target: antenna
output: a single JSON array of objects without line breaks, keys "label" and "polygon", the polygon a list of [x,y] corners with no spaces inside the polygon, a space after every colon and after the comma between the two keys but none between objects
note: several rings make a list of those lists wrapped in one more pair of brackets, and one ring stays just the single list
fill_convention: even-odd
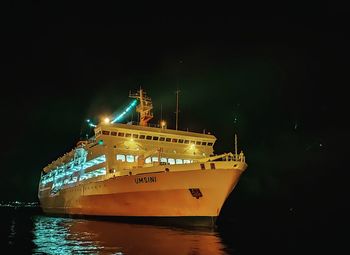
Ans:
[{"label": "antenna", "polygon": [[176,113],[175,111],[176,115],[176,130],[178,130],[178,121],[179,105],[179,92],[181,92],[181,91],[177,89],[176,92]]},{"label": "antenna", "polygon": [[160,120],[162,121],[163,120],[162,113],[162,103],[160,106]]},{"label": "antenna", "polygon": [[237,134],[235,134],[235,160],[238,160],[237,153]]}]

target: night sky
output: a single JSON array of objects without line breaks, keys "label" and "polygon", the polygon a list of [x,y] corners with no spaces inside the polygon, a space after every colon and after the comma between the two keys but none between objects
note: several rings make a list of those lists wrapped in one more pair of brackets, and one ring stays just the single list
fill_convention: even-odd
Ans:
[{"label": "night sky", "polygon": [[[313,6],[298,7],[288,6],[257,8],[253,11],[247,6],[227,10],[190,10],[179,12],[180,7],[164,6],[167,11],[147,10],[141,7],[124,9],[120,6],[59,6],[35,3],[31,6],[14,7],[5,19],[2,39],[4,70],[1,98],[2,139],[0,200],[14,200],[35,201],[41,168],[73,148],[77,141],[88,132],[85,120],[117,112],[130,102],[128,94],[141,86],[154,101],[154,122],[159,122],[161,111],[170,128],[175,128],[176,88],[180,90],[179,129],[201,132],[205,129],[217,137],[216,154],[234,150],[234,133],[238,134],[239,148],[246,153],[248,167],[226,205],[225,210],[236,209],[236,204],[247,205],[270,203],[291,210],[320,209],[330,213],[343,211],[346,206],[347,181],[344,177],[349,168],[345,162],[348,151],[349,130],[347,109],[349,93],[345,90],[349,83],[349,39],[348,14],[339,7],[325,6],[321,8]],[[127,120],[138,118],[135,114],[127,116]]]}]

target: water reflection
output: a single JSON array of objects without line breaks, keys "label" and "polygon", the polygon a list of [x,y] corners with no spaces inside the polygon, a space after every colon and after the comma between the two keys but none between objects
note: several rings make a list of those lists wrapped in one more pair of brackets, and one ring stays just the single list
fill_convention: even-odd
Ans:
[{"label": "water reflection", "polygon": [[38,216],[34,218],[34,242],[36,246],[34,250],[34,254],[141,254],[189,254],[193,255],[200,254],[228,254],[227,249],[223,244],[217,232],[208,230],[193,230],[147,225],[139,225],[113,222],[49,217],[43,216]]}]

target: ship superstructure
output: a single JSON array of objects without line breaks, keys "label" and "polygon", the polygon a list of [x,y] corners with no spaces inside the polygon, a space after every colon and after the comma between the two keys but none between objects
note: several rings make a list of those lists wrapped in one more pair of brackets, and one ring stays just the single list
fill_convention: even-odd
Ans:
[{"label": "ship superstructure", "polygon": [[150,127],[148,123],[153,116],[151,99],[140,89],[137,93],[129,95],[138,101],[137,111],[140,115],[140,123],[136,124],[131,123],[127,124],[109,122],[97,124],[94,129],[95,135],[86,141],[79,141],[76,147],[44,168],[41,176],[38,194],[43,211],[47,213],[75,215],[108,216],[147,217],[190,218],[201,219],[201,224],[213,223],[220,212],[222,205],[237,183],[241,174],[247,167],[243,153],[227,153],[220,155],[214,155],[213,147],[217,138],[210,134],[175,130],[169,129],[162,125],[158,127]]}]

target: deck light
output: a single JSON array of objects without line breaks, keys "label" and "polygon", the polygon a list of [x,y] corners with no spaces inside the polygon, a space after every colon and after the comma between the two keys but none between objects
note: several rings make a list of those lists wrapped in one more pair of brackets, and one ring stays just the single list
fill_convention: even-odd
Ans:
[{"label": "deck light", "polygon": [[161,120],[161,127],[164,128],[165,128],[166,124],[167,123],[163,120],[162,122]]}]

